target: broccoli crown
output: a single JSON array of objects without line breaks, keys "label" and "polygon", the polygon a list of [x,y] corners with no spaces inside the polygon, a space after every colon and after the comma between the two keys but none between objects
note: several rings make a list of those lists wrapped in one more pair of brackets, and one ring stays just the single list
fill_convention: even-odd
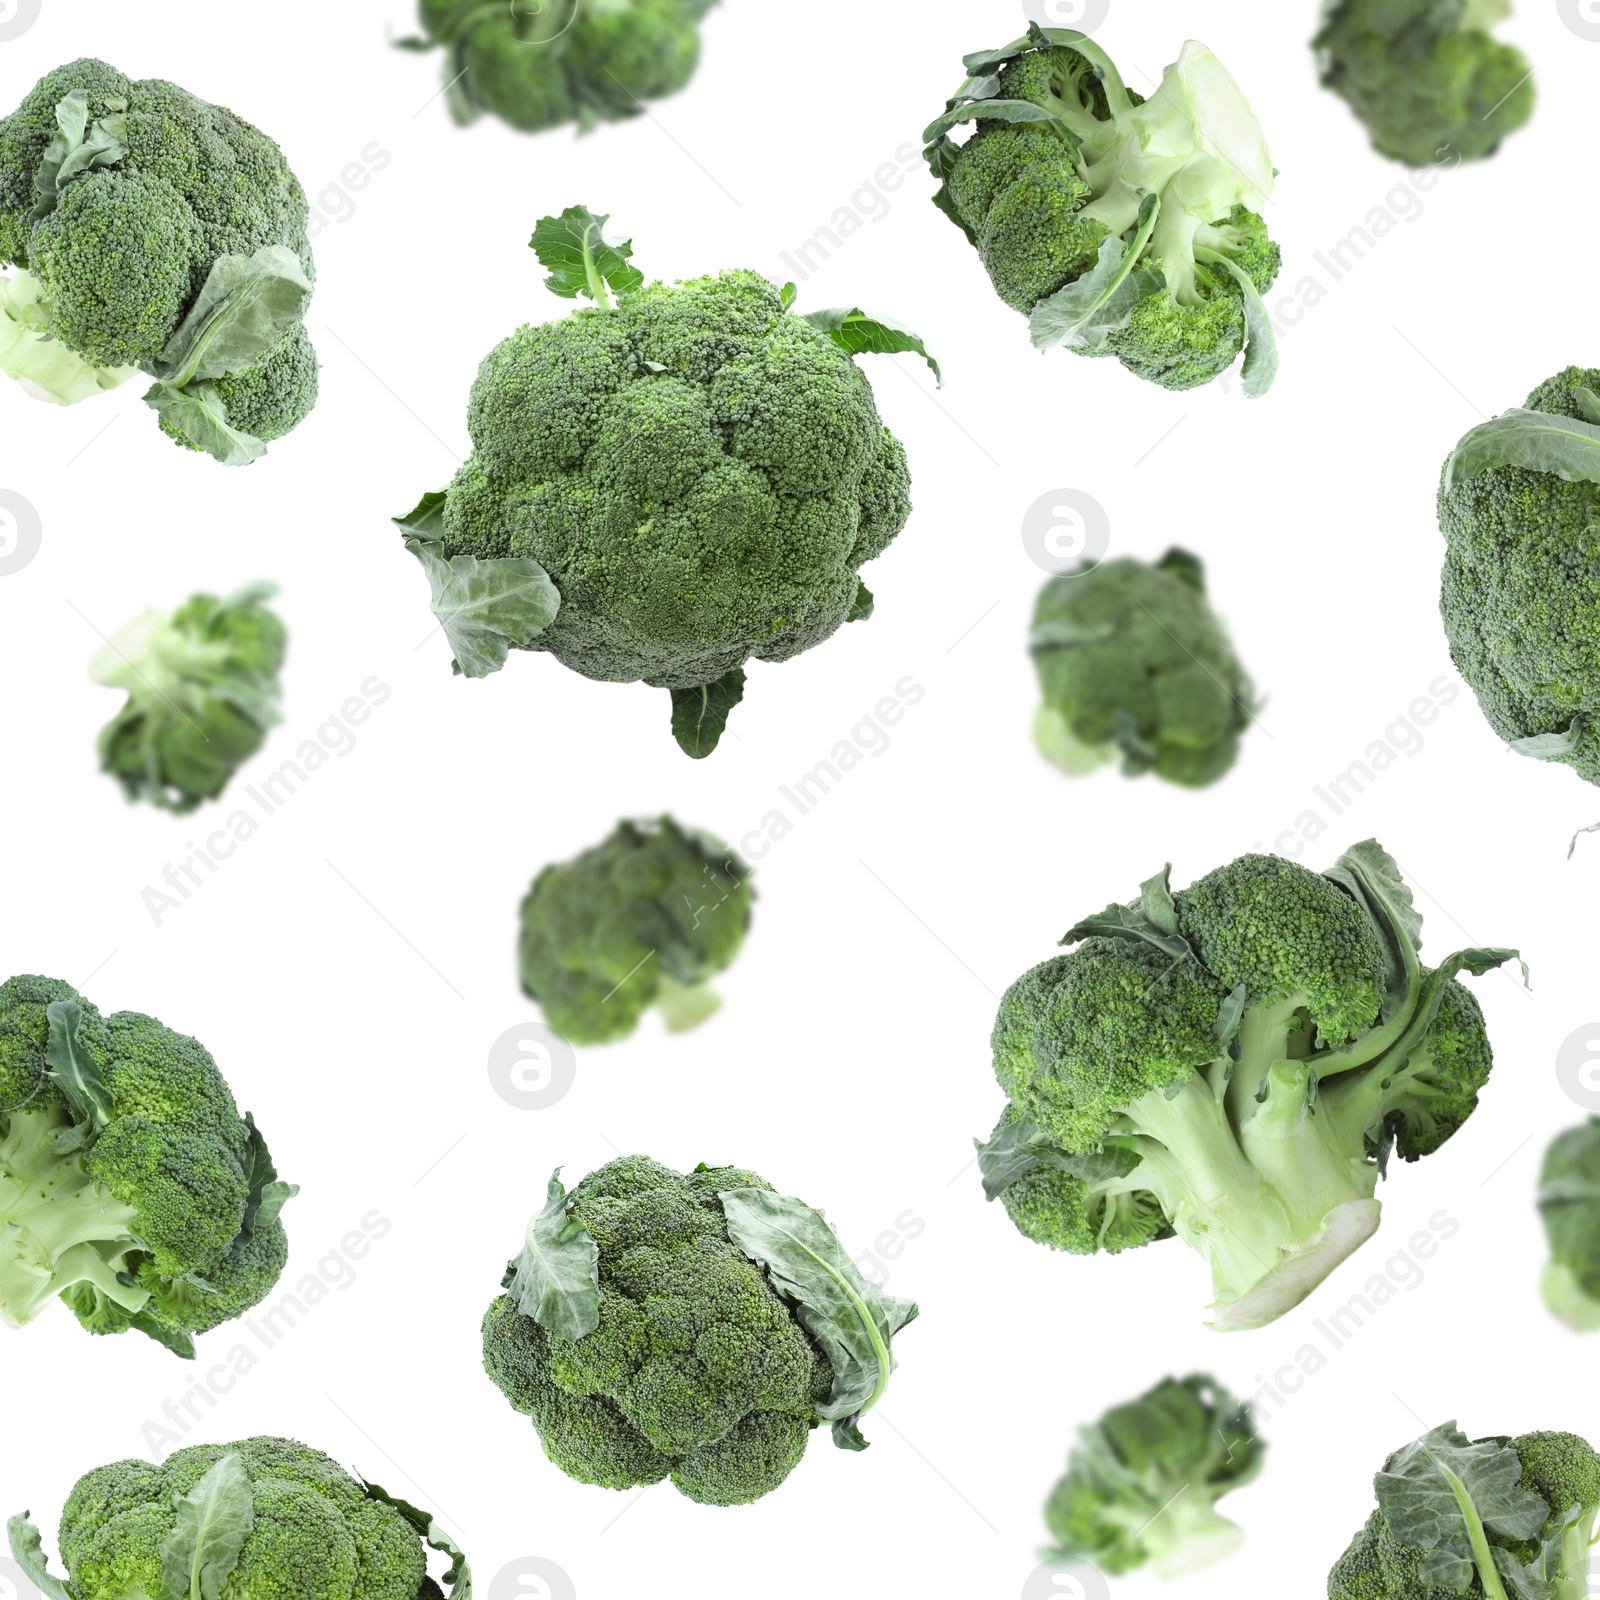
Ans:
[{"label": "broccoli crown", "polygon": [[237,769],[258,752],[279,716],[280,675],[287,648],[287,632],[278,617],[262,603],[276,592],[271,584],[250,586],[225,599],[198,594],[173,613],[146,612],[125,627],[95,659],[91,671],[96,682],[128,693],[123,709],[100,733],[101,768],[119,780],[130,801],[144,801],[181,814],[221,795]]},{"label": "broccoli crown", "polygon": [[1536,96],[1528,62],[1519,49],[1492,38],[1489,29],[1512,14],[1508,0],[1331,0],[1314,46],[1319,51],[1323,84],[1340,95],[1367,129],[1374,148],[1384,156],[1421,168],[1453,157],[1470,160],[1492,156],[1504,138],[1522,128],[1532,117]]},{"label": "broccoli crown", "polygon": [[[197,400],[215,379],[220,408],[235,433],[248,434],[244,421],[261,420],[285,433],[307,414],[315,398],[314,360],[301,323],[313,273],[306,197],[277,144],[242,119],[163,80],[130,80],[105,63],[86,58],[48,73],[0,125],[0,261],[24,268],[37,284],[35,327],[94,370],[141,369]],[[182,429],[168,394],[161,395],[162,422],[180,443],[220,454],[211,435],[197,424]],[[269,261],[281,287],[270,315],[263,312],[260,276],[242,271]],[[38,385],[37,357],[24,348],[3,369]],[[50,397],[68,404],[87,395],[69,373],[56,381]],[[188,341],[179,331],[201,304],[211,324]],[[223,330],[251,323],[249,340],[218,330]],[[212,353],[208,364],[190,347],[195,340]],[[244,400],[237,417],[226,409],[235,394]]]},{"label": "broccoli crown", "polygon": [[1239,1528],[1216,1513],[1215,1501],[1258,1476],[1265,1448],[1256,1431],[1250,1407],[1235,1400],[1209,1376],[1197,1374],[1180,1380],[1168,1378],[1138,1399],[1109,1409],[1094,1425],[1083,1428],[1044,1510],[1059,1556],[1085,1560],[1113,1576],[1147,1566],[1165,1577],[1193,1572],[1235,1551],[1242,1539]]},{"label": "broccoli crown", "polygon": [[191,1336],[242,1314],[271,1291],[288,1250],[279,1214],[295,1187],[280,1182],[254,1121],[240,1117],[226,1082],[204,1047],[147,1016],[124,1012],[106,1018],[65,983],[40,977],[16,977],[0,986],[0,1316],[17,1328],[35,1319],[54,1296],[64,1298],[90,1333],[144,1332],[183,1355],[193,1356]]},{"label": "broccoli crown", "polygon": [[449,107],[456,121],[465,126],[490,113],[521,132],[539,132],[570,122],[587,132],[601,123],[634,117],[645,110],[644,102],[675,95],[689,84],[699,63],[701,47],[699,22],[716,0],[564,0],[519,15],[517,7],[480,0],[420,0],[419,15],[424,38],[402,41],[410,49],[445,48]]},{"label": "broccoli crown", "polygon": [[1043,698],[1035,735],[1042,753],[1073,776],[1120,757],[1129,777],[1151,772],[1179,786],[1203,787],[1218,781],[1235,763],[1241,735],[1255,714],[1254,688],[1236,657],[1229,634],[1208,604],[1200,561],[1175,548],[1153,566],[1131,558],[1109,561],[1050,579],[1037,599],[1030,644]]},{"label": "broccoli crown", "polygon": [[1579,1332],[1600,1330],[1600,1117],[1591,1117],[1586,1123],[1563,1131],[1547,1148],[1541,1173],[1538,1200],[1551,1255],[1542,1286],[1551,1311]]},{"label": "broccoli crown", "polygon": [[523,989],[541,1006],[550,1025],[574,1044],[603,1044],[629,1036],[649,1006],[658,1004],[671,1031],[686,1031],[707,1019],[720,1003],[706,985],[735,961],[743,945],[755,896],[747,866],[718,841],[664,817],[654,822],[621,822],[607,840],[570,861],[545,867],[535,880],[521,907],[519,962]]},{"label": "broccoli crown", "polygon": [[[1002,301],[1031,318],[1034,345],[1116,357],[1135,375],[1172,390],[1188,390],[1220,377],[1248,348],[1243,387],[1252,395],[1266,392],[1277,360],[1261,296],[1277,277],[1282,258],[1258,214],[1273,188],[1274,171],[1262,131],[1237,84],[1207,48],[1191,41],[1149,100],[1127,88],[1111,59],[1082,33],[1033,26],[1025,39],[966,60],[970,75],[925,135],[927,161],[941,185],[934,202],[969,236]],[[950,132],[971,121],[976,131],[958,146]]]},{"label": "broccoli crown", "polygon": [[1393,860],[1368,841],[1322,876],[1281,858],[1249,854],[1174,895],[1164,873],[1144,884],[1140,900],[1083,920],[1062,941],[1077,947],[1029,971],[1003,997],[993,1035],[994,1071],[1010,1105],[979,1154],[985,1185],[1027,1237],[1069,1253],[1117,1252],[1177,1234],[1206,1257],[1212,1270],[1218,1329],[1259,1327],[1297,1304],[1378,1227],[1376,1184],[1391,1153],[1412,1162],[1440,1147],[1473,1112],[1493,1062],[1482,1013],[1455,973],[1481,974],[1515,957],[1513,950],[1459,951],[1433,971],[1419,960],[1421,919]]},{"label": "broccoli crown", "polygon": [[1327,1600],[1444,1600],[1453,1595],[1495,1600],[1514,1595],[1533,1600],[1588,1600],[1591,1547],[1600,1510],[1600,1458],[1584,1439],[1571,1433],[1541,1432],[1471,1441],[1448,1422],[1392,1455],[1374,1481],[1379,1505],[1328,1575]]},{"label": "broccoli crown", "polygon": [[1543,417],[1565,419],[1561,427],[1589,442],[1587,475],[1580,475],[1567,456],[1522,454],[1521,461],[1546,460],[1547,468],[1502,463],[1501,454],[1470,454],[1474,439],[1498,427],[1506,418],[1468,435],[1447,463],[1438,500],[1439,521],[1446,541],[1440,609],[1454,660],[1494,731],[1521,753],[1569,765],[1587,782],[1600,784],[1600,668],[1600,425],[1600,370],[1572,367],[1533,390],[1524,408],[1507,416],[1526,429]]},{"label": "broccoli crown", "polygon": [[[58,1540],[74,1600],[123,1600],[132,1595],[221,1594],[240,1600],[410,1600],[441,1592],[428,1576],[427,1544],[450,1553],[456,1563],[445,1579],[453,1595],[470,1576],[463,1557],[428,1515],[349,1474],[327,1455],[290,1439],[256,1436],[236,1443],[180,1448],[159,1465],[133,1458],[97,1468],[78,1479],[62,1511]],[[24,1515],[10,1522],[14,1551],[33,1535],[35,1576],[44,1574],[36,1533]]]}]

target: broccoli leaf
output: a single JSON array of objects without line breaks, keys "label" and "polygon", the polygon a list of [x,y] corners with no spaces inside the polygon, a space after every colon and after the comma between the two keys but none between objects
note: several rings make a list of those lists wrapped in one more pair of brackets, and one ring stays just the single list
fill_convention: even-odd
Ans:
[{"label": "broccoli leaf", "polygon": [[1114,1147],[1083,1155],[1067,1152],[1054,1143],[1033,1121],[1020,1113],[1005,1114],[988,1142],[974,1139],[986,1199],[993,1201],[1018,1182],[1041,1171],[1057,1170],[1089,1183],[1101,1183],[1125,1176],[1140,1164],[1142,1157],[1135,1152]]},{"label": "broccoli leaf", "polygon": [[1156,227],[1160,211],[1160,197],[1149,193],[1141,203],[1135,234],[1130,243],[1116,236],[1102,241],[1095,268],[1036,305],[1029,317],[1033,345],[1042,351],[1062,345],[1085,354],[1101,354],[1108,348],[1109,334],[1126,326],[1136,305],[1164,286],[1164,275],[1154,267],[1136,268]]},{"label": "broccoli leaf", "polygon": [[1351,895],[1367,913],[1385,949],[1387,973],[1382,1018],[1385,1023],[1414,1000],[1421,971],[1419,958],[1423,921],[1395,859],[1374,839],[1352,846],[1324,876]]},{"label": "broccoli leaf", "polygon": [[1101,914],[1081,920],[1060,941],[1061,945],[1073,944],[1093,936],[1119,937],[1145,941],[1176,958],[1196,958],[1193,948],[1180,932],[1175,904],[1170,889],[1170,862],[1161,872],[1141,885],[1140,899],[1130,905],[1111,904]]},{"label": "broccoli leaf", "polygon": [[314,288],[298,258],[282,244],[264,247],[250,256],[224,255],[216,259],[195,303],[163,349],[153,369],[153,375],[178,390],[198,381],[212,380],[256,366],[303,317]]},{"label": "broccoli leaf", "polygon": [[25,1511],[10,1518],[7,1523],[9,1543],[13,1557],[24,1574],[47,1600],[75,1600],[66,1583],[49,1572],[39,1529],[29,1520],[31,1514]]},{"label": "broccoli leaf", "polygon": [[196,1352],[193,1335],[188,1332],[165,1326],[145,1311],[126,1315],[128,1330],[142,1333],[181,1359],[196,1360]]},{"label": "broccoli leaf", "polygon": [[641,288],[644,282],[643,274],[631,264],[632,239],[608,240],[603,231],[610,215],[597,215],[580,205],[567,208],[559,217],[545,217],[539,220],[529,244],[542,264],[551,271],[545,286],[560,297],[571,299],[586,296],[605,309],[612,307],[611,289],[621,296]]},{"label": "broccoli leaf", "polygon": [[839,1447],[858,1451],[867,1447],[857,1420],[881,1398],[894,1366],[891,1341],[919,1313],[916,1304],[889,1296],[862,1276],[822,1214],[796,1199],[753,1188],[737,1188],[720,1194],[730,1236],[749,1257],[765,1267],[775,1289],[794,1304],[797,1317],[826,1352],[834,1371],[834,1389],[817,1414],[833,1423],[834,1440]]},{"label": "broccoli leaf", "polygon": [[443,1579],[450,1600],[471,1600],[472,1590],[471,1569],[462,1549],[453,1541],[432,1514],[404,1500],[389,1494],[381,1487],[358,1477],[368,1498],[386,1505],[395,1510],[431,1548],[450,1557],[452,1564]]},{"label": "broccoli leaf", "polygon": [[801,320],[827,335],[851,357],[864,353],[912,353],[922,356],[936,378],[938,388],[944,384],[938,360],[928,352],[921,337],[902,325],[887,318],[874,316],[857,308],[836,308],[803,314]]},{"label": "broccoli leaf", "polygon": [[114,165],[128,155],[126,102],[116,98],[105,101],[112,114],[89,123],[88,91],[82,88],[71,91],[56,107],[57,130],[45,152],[35,176],[34,220],[41,220],[54,212],[60,192],[71,182],[93,170]]},{"label": "broccoli leaf", "polygon": [[162,1547],[162,1577],[168,1595],[186,1600],[219,1600],[255,1523],[252,1485],[239,1455],[231,1452],[218,1460],[189,1493],[176,1501],[176,1520]]},{"label": "broccoli leaf", "polygon": [[448,502],[448,491],[434,491],[424,494],[417,506],[410,512],[392,519],[405,533],[429,540],[442,540],[446,532],[444,513]]},{"label": "broccoli leaf", "polygon": [[1574,753],[1583,745],[1591,730],[1589,721],[1585,716],[1575,716],[1565,731],[1542,734],[1511,741],[1509,748],[1519,755],[1543,761],[1562,761]]},{"label": "broccoli leaf", "polygon": [[244,1119],[250,1133],[247,1150],[249,1191],[240,1229],[230,1248],[234,1255],[242,1253],[257,1231],[269,1225],[278,1217],[287,1201],[300,1193],[298,1185],[280,1181],[264,1138],[254,1121],[253,1114],[246,1112]]},{"label": "broccoli leaf", "polygon": [[1600,424],[1518,407],[1469,431],[1459,442],[1445,465],[1443,487],[1445,493],[1477,476],[1504,466],[1551,474],[1571,482],[1600,483]]},{"label": "broccoli leaf", "polygon": [[1197,259],[1222,268],[1233,278],[1241,291],[1246,330],[1246,344],[1241,374],[1243,391],[1248,398],[1259,398],[1269,391],[1278,374],[1280,363],[1276,338],[1269,315],[1253,280],[1238,264],[1225,255],[1202,247],[1196,253]]},{"label": "broccoli leaf", "polygon": [[679,746],[693,759],[704,759],[716,749],[724,732],[729,714],[743,699],[746,676],[742,668],[736,668],[712,683],[691,688],[671,690],[672,708],[672,732]]},{"label": "broccoli leaf", "polygon": [[112,1111],[111,1092],[98,1065],[78,1038],[84,1014],[81,1005],[75,1001],[55,1001],[47,1007],[49,1031],[45,1054],[49,1077],[61,1088],[76,1119],[98,1132],[106,1126]]},{"label": "broccoli leaf", "polygon": [[527,1223],[524,1246],[507,1285],[521,1310],[554,1336],[576,1340],[595,1330],[599,1321],[598,1245],[583,1225],[569,1214],[566,1193],[557,1168],[549,1180],[547,1205]]},{"label": "broccoli leaf", "polygon": [[226,405],[212,383],[199,383],[183,389],[163,382],[153,386],[144,396],[145,403],[196,449],[210,455],[224,466],[239,466],[251,464],[266,454],[267,446],[259,438],[234,428],[228,423]]},{"label": "broccoli leaf", "polygon": [[847,623],[871,619],[875,609],[875,598],[864,582],[858,579],[858,587],[856,597],[846,619]]}]

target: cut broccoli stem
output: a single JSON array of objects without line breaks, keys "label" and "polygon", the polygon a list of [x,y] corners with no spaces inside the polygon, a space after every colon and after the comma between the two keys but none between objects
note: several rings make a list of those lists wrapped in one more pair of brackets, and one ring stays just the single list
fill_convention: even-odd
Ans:
[{"label": "cut broccoli stem", "polygon": [[659,979],[655,1002],[670,1033],[690,1032],[706,1021],[721,1007],[722,999],[706,984],[682,984],[662,973]]},{"label": "cut broccoli stem", "polygon": [[[1161,1577],[1182,1577],[1234,1554],[1243,1544],[1243,1530],[1218,1512],[1204,1488],[1186,1484],[1146,1527],[1141,1538],[1151,1553],[1149,1567]],[[1129,1514],[1143,1517],[1142,1508],[1130,1503]],[[1138,1529],[1137,1523],[1130,1525],[1130,1533]]]},{"label": "cut broccoli stem", "polygon": [[1488,32],[1496,25],[1511,18],[1513,11],[1510,0],[1468,0],[1460,24],[1461,31],[1471,31]]},{"label": "cut broccoli stem", "polygon": [[1578,1333],[1600,1331],[1600,1303],[1586,1292],[1571,1269],[1563,1264],[1552,1262],[1546,1266],[1542,1281],[1542,1291],[1546,1304],[1553,1314]]}]

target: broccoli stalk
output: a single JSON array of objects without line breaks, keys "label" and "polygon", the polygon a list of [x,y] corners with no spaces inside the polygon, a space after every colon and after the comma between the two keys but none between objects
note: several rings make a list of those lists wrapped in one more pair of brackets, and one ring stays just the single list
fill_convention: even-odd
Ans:
[{"label": "broccoli stalk", "polygon": [[1537,1199],[1552,1256],[1545,1271],[1541,1288],[1550,1311],[1577,1332],[1600,1331],[1600,1117],[1592,1117],[1585,1123],[1565,1131],[1550,1144],[1543,1162]]}]

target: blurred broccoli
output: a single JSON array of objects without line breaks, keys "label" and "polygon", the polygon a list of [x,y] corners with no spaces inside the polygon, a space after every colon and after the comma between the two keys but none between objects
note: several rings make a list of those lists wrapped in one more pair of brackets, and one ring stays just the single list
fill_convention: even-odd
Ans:
[{"label": "blurred broccoli", "polygon": [[1513,15],[1509,0],[1327,0],[1322,30],[1313,42],[1319,53],[1323,84],[1341,96],[1366,128],[1378,153],[1419,168],[1452,156],[1472,161],[1493,155],[1504,138],[1522,128],[1532,117],[1536,96],[1528,62],[1520,50],[1492,38],[1490,28]]},{"label": "blurred broccoli", "polygon": [[1127,776],[1153,773],[1174,784],[1198,788],[1217,782],[1237,760],[1240,737],[1255,715],[1254,689],[1235,655],[1230,636],[1207,602],[1202,563],[1189,553],[1174,548],[1153,566],[1131,558],[1111,561],[1052,578],[1037,599],[1030,644],[1043,698],[1034,729],[1040,751],[1070,776],[1082,775],[1120,758]]},{"label": "blurred broccoli", "polygon": [[158,380],[145,397],[170,438],[230,465],[249,464],[310,413],[318,394],[317,364],[302,324],[314,283],[307,200],[276,143],[241,119],[164,80],[133,81],[102,61],[82,59],[47,74],[0,125],[0,262],[21,269],[0,285],[0,368],[36,397],[71,406],[145,372]]},{"label": "blurred broccoli", "polygon": [[1586,1123],[1566,1130],[1553,1141],[1545,1155],[1537,1197],[1552,1256],[1543,1279],[1543,1295],[1551,1311],[1578,1332],[1600,1331],[1600,1117],[1591,1117]]},{"label": "blurred broccoli", "polygon": [[1216,1512],[1215,1501],[1259,1475],[1265,1448],[1257,1434],[1250,1407],[1235,1400],[1209,1376],[1196,1374],[1180,1380],[1168,1378],[1138,1399],[1109,1409],[1094,1425],[1083,1428],[1044,1512],[1056,1544],[1055,1556],[1087,1561],[1106,1574],[1122,1574],[1147,1565],[1165,1578],[1187,1574],[1232,1554],[1243,1540],[1239,1528]]},{"label": "blurred broccoli", "polygon": [[97,683],[128,692],[128,703],[99,736],[102,768],[120,781],[130,801],[143,800],[182,815],[221,795],[237,769],[258,752],[278,718],[279,678],[288,642],[282,621],[261,602],[277,593],[271,584],[255,584],[223,600],[198,594],[172,614],[147,611],[118,633],[96,657],[90,672]]},{"label": "blurred broccoli", "polygon": [[126,1012],[107,1017],[62,981],[23,975],[0,985],[0,1320],[17,1329],[33,1321],[56,1296],[64,1300],[91,1334],[142,1331],[185,1358],[194,1357],[193,1336],[242,1315],[270,1293],[288,1257],[279,1213],[298,1188],[280,1181],[254,1119],[240,1116],[228,1086],[205,1048],[148,1016]]},{"label": "blurred broccoli", "polygon": [[621,822],[607,840],[568,862],[543,868],[522,905],[519,956],[523,988],[541,1007],[549,1024],[573,1044],[596,1045],[627,1038],[651,1004],[658,1007],[670,1032],[688,1031],[706,1020],[721,1003],[706,985],[737,958],[748,930],[754,893],[747,866],[718,841],[663,818],[654,822]]}]

